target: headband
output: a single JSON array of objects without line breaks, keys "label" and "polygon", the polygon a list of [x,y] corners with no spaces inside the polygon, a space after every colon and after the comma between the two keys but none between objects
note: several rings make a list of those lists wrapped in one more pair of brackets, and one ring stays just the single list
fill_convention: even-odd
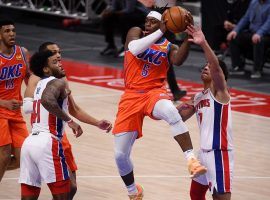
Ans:
[{"label": "headband", "polygon": [[155,11],[151,11],[147,16],[148,17],[152,17],[160,21],[161,21],[162,15],[159,13]]}]

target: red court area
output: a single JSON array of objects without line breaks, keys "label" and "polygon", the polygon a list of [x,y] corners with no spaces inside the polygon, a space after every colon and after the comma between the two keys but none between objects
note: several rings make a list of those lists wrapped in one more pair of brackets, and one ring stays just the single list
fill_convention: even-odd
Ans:
[{"label": "red court area", "polygon": [[[122,70],[115,68],[108,67],[104,66],[96,66],[85,63],[64,60],[63,65],[66,71],[68,79],[71,81],[77,82],[109,88],[120,90],[124,90],[124,84],[122,76]],[[233,110],[245,113],[253,114],[261,116],[270,117],[270,95],[261,94],[257,93],[238,90],[234,89],[229,89],[232,97],[232,108]],[[203,89],[201,84],[196,83],[189,81],[178,80],[178,84],[179,84],[181,88],[187,90],[187,96],[180,100],[187,100],[193,95],[199,91]]]}]

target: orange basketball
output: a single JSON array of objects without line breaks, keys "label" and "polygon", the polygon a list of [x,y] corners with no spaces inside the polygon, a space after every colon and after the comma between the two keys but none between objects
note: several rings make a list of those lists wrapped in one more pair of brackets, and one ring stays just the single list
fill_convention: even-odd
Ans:
[{"label": "orange basketball", "polygon": [[172,32],[175,33],[183,32],[186,29],[187,25],[186,20],[186,16],[185,16],[188,11],[185,9],[179,6],[174,6],[170,8],[163,14],[163,19],[166,20],[167,20],[166,25],[167,29]]}]

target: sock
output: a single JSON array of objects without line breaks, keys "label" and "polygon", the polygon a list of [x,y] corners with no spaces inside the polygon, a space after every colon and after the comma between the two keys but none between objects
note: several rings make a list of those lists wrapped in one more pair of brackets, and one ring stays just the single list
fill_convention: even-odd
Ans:
[{"label": "sock", "polygon": [[132,184],[128,186],[126,186],[128,191],[129,196],[130,195],[133,195],[138,193],[138,191],[136,187],[135,183]]},{"label": "sock", "polygon": [[191,158],[196,158],[194,154],[193,149],[190,149],[184,152],[184,153],[186,160],[189,160]]},{"label": "sock", "polygon": [[130,172],[130,173],[124,176],[121,176],[121,177],[125,184],[127,188],[128,192],[130,195],[137,194],[137,192],[138,192],[135,184],[133,171]]}]

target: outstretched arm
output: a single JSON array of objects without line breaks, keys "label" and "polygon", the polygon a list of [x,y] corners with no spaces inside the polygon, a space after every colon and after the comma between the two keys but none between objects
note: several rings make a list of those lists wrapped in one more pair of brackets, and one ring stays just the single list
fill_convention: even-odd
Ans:
[{"label": "outstretched arm", "polygon": [[213,86],[212,88],[211,86],[211,90],[217,99],[222,101],[224,103],[229,101],[230,97],[227,88],[227,84],[222,70],[220,66],[219,65],[219,61],[206,40],[204,35],[202,31],[199,27],[195,27],[191,25],[192,26],[188,26],[188,34],[193,37],[192,38],[188,40],[192,42],[201,46],[204,52],[206,58],[209,64],[210,72],[212,80]]},{"label": "outstretched arm", "polygon": [[73,96],[71,94],[68,96],[69,106],[69,113],[74,117],[80,121],[88,124],[93,125],[103,130],[107,130],[105,131],[108,132],[112,129],[112,123],[106,120],[98,120],[95,118],[91,116],[82,109],[81,109],[79,105],[78,106],[74,100]]}]

